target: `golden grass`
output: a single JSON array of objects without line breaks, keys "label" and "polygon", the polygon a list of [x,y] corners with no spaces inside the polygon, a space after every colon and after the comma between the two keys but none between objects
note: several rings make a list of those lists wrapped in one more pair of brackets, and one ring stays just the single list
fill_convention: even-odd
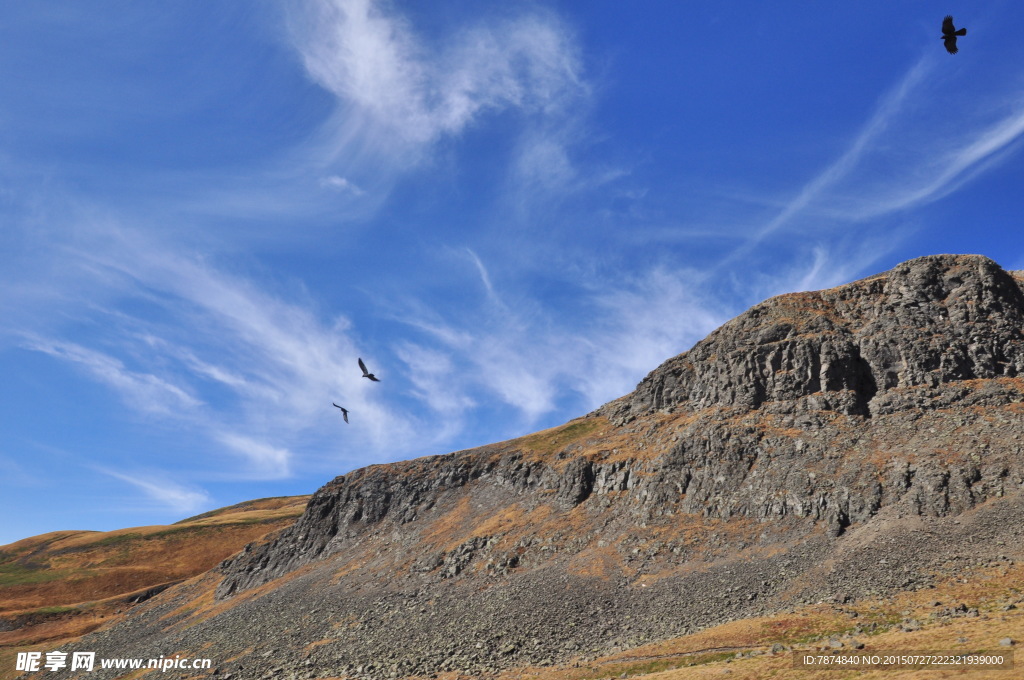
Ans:
[{"label": "golden grass", "polygon": [[424,547],[426,553],[428,546],[438,550],[449,551],[464,541],[464,533],[473,515],[470,497],[464,494],[453,508],[434,520],[422,531],[421,536]]},{"label": "golden grass", "polygon": [[565,450],[573,444],[581,446],[589,439],[598,439],[604,444],[614,429],[604,417],[575,418],[563,425],[541,431],[502,443],[521,451],[527,460],[545,460],[554,467],[561,467],[569,462],[554,459],[554,454]]},{"label": "golden grass", "polygon": [[633,576],[635,569],[627,568],[617,550],[611,546],[591,547],[584,550],[571,557],[567,566],[568,573],[580,576],[600,579],[606,581],[621,575]]},{"label": "golden grass", "polygon": [[186,522],[168,526],[139,527],[108,532],[58,532],[30,538],[4,546],[0,558],[0,613],[8,614],[53,606],[69,606],[129,593],[163,583],[179,580],[207,570],[248,543],[272,531],[293,523],[303,510],[308,496],[272,500],[273,507],[267,508],[255,501],[238,510],[208,513],[195,523]]},{"label": "golden grass", "polygon": [[[537,512],[527,513],[520,504],[516,503],[501,509],[495,513],[486,517],[474,526],[469,535],[473,537],[487,537],[507,534],[514,530],[529,526],[538,519]],[[541,513],[544,518],[550,513]]]}]

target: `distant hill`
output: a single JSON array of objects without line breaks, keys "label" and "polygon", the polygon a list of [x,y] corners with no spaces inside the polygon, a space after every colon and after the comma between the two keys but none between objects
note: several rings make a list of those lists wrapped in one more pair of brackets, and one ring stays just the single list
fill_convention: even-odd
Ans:
[{"label": "distant hill", "polygon": [[67,641],[127,615],[131,608],[173,585],[205,571],[249,543],[293,523],[301,515],[310,496],[298,496],[253,500],[199,515],[168,526],[140,527],[107,532],[87,531],[52,532],[0,546],[0,678],[13,677],[15,652],[33,649],[54,650]]},{"label": "distant hill", "polygon": [[937,644],[964,651],[995,649],[1024,630],[1017,606],[1024,542],[1024,278],[981,256],[936,255],[912,260],[881,274],[828,290],[778,296],[755,306],[646,376],[635,391],[561,427],[474,449],[356,470],[319,489],[296,524],[230,557],[212,571],[162,592],[75,646],[105,657],[156,657],[169,653],[212,658],[220,678],[321,677],[379,678],[509,672],[578,679],[642,674],[698,662],[707,673],[728,661],[739,677],[790,676],[792,660],[779,650],[861,644]]}]

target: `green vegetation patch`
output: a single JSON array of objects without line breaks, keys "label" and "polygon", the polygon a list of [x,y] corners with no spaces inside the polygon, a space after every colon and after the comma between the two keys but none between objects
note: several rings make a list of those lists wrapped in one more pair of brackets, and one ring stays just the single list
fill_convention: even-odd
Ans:
[{"label": "green vegetation patch", "polygon": [[[271,516],[242,517],[235,520],[214,524],[180,526],[172,525],[166,529],[155,532],[144,537],[146,539],[163,538],[171,536],[195,536],[214,533],[220,533],[231,527],[264,524],[271,524],[290,519],[288,515],[275,515]],[[296,510],[294,517],[299,517],[304,510]]]},{"label": "green vegetation patch", "polygon": [[50,570],[43,566],[31,567],[15,563],[0,564],[0,587],[39,583],[60,579],[66,575],[66,570]]},{"label": "green vegetation patch", "polygon": [[215,526],[224,527],[241,526],[259,524],[271,524],[292,518],[298,518],[303,514],[304,510],[300,509],[293,513],[264,517],[255,517],[243,518],[229,522],[223,523]]},{"label": "green vegetation patch", "polygon": [[78,607],[64,606],[48,606],[31,611],[32,614],[50,615],[67,613],[70,612],[76,612],[80,611]]},{"label": "green vegetation patch", "polygon": [[209,532],[217,527],[210,526],[174,526],[150,533],[131,532],[109,536],[88,544],[74,547],[69,552],[88,550],[101,546],[105,547],[114,546],[131,542],[152,540],[177,535],[189,535]]},{"label": "green vegetation patch", "polygon": [[91,548],[97,546],[107,546],[120,544],[144,538],[143,534],[134,532],[109,536],[98,540],[85,546],[78,547],[79,550],[86,548]]},{"label": "green vegetation patch", "polygon": [[159,538],[200,535],[217,531],[218,526],[203,525],[201,526],[192,526],[172,527],[149,534],[145,537],[147,540]]},{"label": "green vegetation patch", "polygon": [[575,421],[555,430],[526,436],[518,440],[522,446],[540,453],[554,453],[598,430],[605,424],[601,418],[586,418]]}]

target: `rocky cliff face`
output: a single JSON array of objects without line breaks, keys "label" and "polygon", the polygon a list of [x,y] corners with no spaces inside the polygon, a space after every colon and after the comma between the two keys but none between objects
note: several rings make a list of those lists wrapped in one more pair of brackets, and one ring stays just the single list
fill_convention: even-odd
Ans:
[{"label": "rocky cliff face", "polygon": [[822,410],[869,417],[906,408],[906,389],[919,387],[934,391],[960,381],[1017,377],[1024,369],[1024,298],[1020,281],[986,257],[941,255],[907,261],[887,273],[828,290],[785,295],[763,302],[715,331],[691,350],[663,364],[644,379],[635,392],[604,409],[617,423],[660,409],[738,405],[753,410],[767,403],[805,411]]},{"label": "rocky cliff face", "polygon": [[287,648],[279,669],[312,668],[339,675],[375,677],[536,663],[598,653],[843,592],[845,598],[920,586],[961,559],[1006,553],[1021,544],[1024,507],[1024,298],[1021,279],[981,256],[942,256],[915,259],[879,275],[825,291],[784,295],[759,304],[648,375],[634,392],[560,428],[473,450],[357,470],[320,488],[300,521],[265,544],[251,545],[210,574],[209,619],[181,612],[188,590],[168,591],[134,619],[135,629],[117,628],[89,642],[93,647],[156,640],[181,647],[211,639],[224,658],[240,659],[240,678],[276,672],[261,653]]}]

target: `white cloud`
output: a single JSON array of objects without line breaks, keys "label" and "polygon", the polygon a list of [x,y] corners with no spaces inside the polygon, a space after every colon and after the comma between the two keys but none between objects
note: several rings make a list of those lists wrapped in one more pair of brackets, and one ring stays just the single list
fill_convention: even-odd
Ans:
[{"label": "white cloud", "polygon": [[748,255],[765,239],[800,216],[817,207],[828,191],[848,178],[865,156],[873,151],[872,145],[900,113],[907,100],[927,75],[933,62],[922,58],[907,71],[896,86],[891,89],[881,100],[871,116],[840,156],[827,167],[802,187],[796,196],[785,204],[776,216],[759,228],[736,249],[717,265],[720,269]]},{"label": "white cloud", "polygon": [[332,175],[321,179],[321,186],[327,187],[339,191],[346,191],[357,197],[362,195],[366,192],[345,178],[336,175]]},{"label": "white cloud", "polygon": [[490,279],[489,273],[478,255],[471,249],[466,246],[465,251],[469,256],[471,260],[477,269],[482,283],[489,297],[496,303],[500,303]]},{"label": "white cloud", "polygon": [[449,352],[417,345],[410,342],[402,342],[394,349],[398,358],[406,364],[405,373],[414,386],[417,398],[435,412],[445,417],[447,429],[453,432],[457,430],[465,413],[477,406],[477,402],[466,393],[456,363]]},{"label": "white cloud", "polygon": [[98,467],[96,469],[102,473],[128,483],[143,491],[148,497],[175,512],[182,513],[191,513],[210,504],[211,500],[205,491],[192,489],[169,480],[166,474],[152,474],[145,476],[137,474],[132,475]]},{"label": "white cloud", "polygon": [[[742,242],[706,273],[709,278],[728,271],[739,287],[775,294],[794,289],[804,290],[831,286],[850,280],[890,251],[912,231],[911,221],[903,212],[947,196],[980,173],[1007,159],[1024,135],[1024,100],[1018,87],[978,106],[968,97],[944,107],[950,92],[958,90],[955,80],[932,78],[939,58],[929,52],[908,69],[893,88],[882,97],[872,113],[839,156],[801,188],[794,197],[778,206],[775,216],[747,233]],[[738,261],[756,259],[758,250],[774,235],[783,230],[799,237],[788,263],[780,260],[770,275],[766,268],[751,281],[748,275],[731,270]],[[775,245],[764,250],[776,252]]]},{"label": "white cloud", "polygon": [[669,270],[659,267],[637,277],[613,282],[591,292],[603,312],[596,317],[603,320],[598,332],[592,334],[593,356],[577,374],[581,392],[587,395],[590,405],[594,406],[632,391],[639,379],[667,359],[689,348],[726,320],[722,301],[710,297],[694,272]]},{"label": "white cloud", "polygon": [[512,109],[544,115],[563,110],[566,104],[587,91],[572,34],[550,14],[533,14],[481,24],[444,37],[441,48],[431,49],[399,14],[387,12],[383,4],[366,0],[318,0],[304,4],[291,13],[289,23],[294,44],[311,78],[338,98],[344,110],[335,139],[349,151],[357,138],[385,148],[399,139],[406,149],[429,145],[443,136],[459,134],[485,112]]},{"label": "white cloud", "polygon": [[[288,298],[270,292],[265,282],[217,268],[210,260],[192,255],[154,235],[125,229],[104,220],[80,225],[77,236],[53,255],[63,268],[79,270],[94,299],[86,310],[75,297],[64,304],[76,317],[89,320],[77,326],[74,341],[62,336],[69,331],[57,324],[45,333],[20,330],[21,345],[85,370],[89,376],[115,389],[128,405],[157,421],[171,419],[209,442],[206,461],[214,474],[231,478],[280,478],[317,464],[335,468],[345,460],[362,461],[400,456],[420,446],[422,424],[360,377],[355,359],[361,354],[346,317],[324,317],[302,289]],[[348,400],[352,421],[340,446],[332,400]],[[236,465],[240,454],[247,464]]]},{"label": "white cloud", "polygon": [[856,244],[839,243],[828,246],[820,244],[811,247],[808,252],[798,254],[771,273],[761,273],[749,278],[745,283],[753,304],[778,295],[799,291],[811,291],[825,289],[850,282],[871,263],[875,261],[884,253],[899,246],[901,241],[901,230],[893,230],[883,238],[865,237],[862,243]]},{"label": "white cloud", "polygon": [[44,353],[82,367],[96,378],[119,391],[131,405],[140,410],[153,412],[168,413],[184,408],[189,409],[199,406],[203,403],[188,393],[185,389],[153,374],[136,372],[127,369],[120,360],[100,352],[69,342],[30,337],[24,344],[25,348]]},{"label": "white cloud", "polygon": [[520,145],[514,167],[514,178],[527,190],[535,190],[539,187],[565,187],[571,185],[577,177],[577,172],[568,155],[567,143],[560,136],[546,130],[544,134],[533,133],[523,140]]},{"label": "white cloud", "polygon": [[291,462],[293,455],[289,450],[271,445],[253,438],[235,433],[223,432],[217,435],[219,441],[242,456],[246,461],[245,466],[239,472],[239,477],[251,479],[279,479],[289,477],[291,473]]},{"label": "white cloud", "polygon": [[[410,325],[429,332],[445,349],[443,354],[436,349],[412,342],[402,343],[395,352],[410,368],[410,378],[429,403],[436,403],[454,415],[458,407],[468,409],[477,403],[469,393],[482,389],[521,412],[529,423],[552,409],[554,392],[551,380],[555,375],[546,373],[547,360],[537,347],[543,341],[537,337],[525,338],[523,327],[515,321],[514,314],[499,320],[484,321],[480,316],[463,314],[459,317],[463,323],[458,326],[436,321],[429,323],[413,317],[401,319]],[[428,362],[432,359],[436,362],[441,357],[458,357],[457,366],[448,361],[449,372],[445,383]],[[468,323],[473,324],[471,329],[464,326]]]},{"label": "white cloud", "polygon": [[498,293],[476,308],[463,307],[449,320],[417,301],[395,318],[428,334],[422,342],[403,342],[396,353],[407,364],[410,377],[427,400],[452,417],[462,417],[479,403],[501,403],[518,411],[526,426],[566,405],[566,400],[582,401],[577,410],[588,410],[630,391],[645,374],[666,359],[686,349],[722,322],[721,312],[712,312],[712,303],[702,295],[695,275],[659,268],[639,277],[603,277],[582,288],[577,309],[564,317],[555,316],[542,300],[522,295],[513,296],[517,304],[497,303]]},{"label": "white cloud", "polygon": [[895,191],[889,191],[869,202],[865,201],[857,209],[856,214],[859,219],[865,219],[901,210],[940,199],[955,190],[979,171],[986,169],[988,162],[996,159],[1001,151],[1005,150],[1024,136],[1024,97],[1013,106],[1013,111],[994,123],[980,128],[969,128],[961,130],[959,139],[944,142],[922,159],[913,173],[907,173],[911,181],[898,184]]}]

